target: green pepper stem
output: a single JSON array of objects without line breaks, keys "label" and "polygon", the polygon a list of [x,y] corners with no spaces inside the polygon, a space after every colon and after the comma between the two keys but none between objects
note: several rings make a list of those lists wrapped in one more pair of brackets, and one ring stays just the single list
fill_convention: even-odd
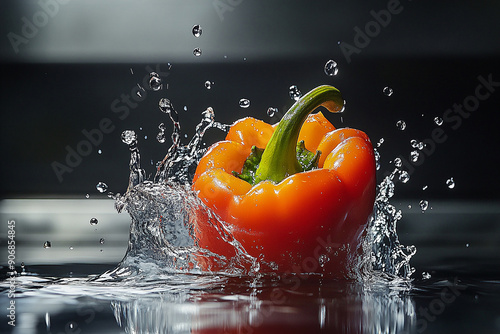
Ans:
[{"label": "green pepper stem", "polygon": [[313,89],[297,101],[287,112],[282,118],[268,143],[264,151],[258,168],[255,175],[255,184],[261,181],[269,180],[275,183],[279,183],[288,176],[303,171],[299,163],[296,156],[297,143],[300,130],[308,115],[319,106],[323,106],[334,113],[343,111],[344,101],[338,89],[331,86],[324,85]]}]

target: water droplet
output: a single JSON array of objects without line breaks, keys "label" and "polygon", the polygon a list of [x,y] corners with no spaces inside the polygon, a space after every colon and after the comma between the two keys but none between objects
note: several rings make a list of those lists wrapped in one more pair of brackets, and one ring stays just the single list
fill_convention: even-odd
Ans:
[{"label": "water droplet", "polygon": [[242,108],[248,108],[250,105],[250,101],[247,99],[242,98],[239,102],[239,106]]},{"label": "water droplet", "polygon": [[194,36],[198,38],[199,37],[201,36],[202,32],[202,27],[201,29],[200,25],[194,25],[192,29],[192,32]]},{"label": "water droplet", "polygon": [[96,189],[101,193],[102,193],[106,192],[108,188],[107,184],[103,182],[99,182],[96,186]]},{"label": "water droplet", "polygon": [[470,244],[468,243],[467,242],[466,247],[469,248]]},{"label": "water droplet", "polygon": [[90,195],[88,194],[87,193],[85,197],[88,199],[90,198]]},{"label": "water droplet", "polygon": [[422,277],[424,280],[429,279],[431,278],[431,274],[427,272],[423,272],[422,275]]},{"label": "water droplet", "polygon": [[75,247],[71,246],[70,245],[69,250],[73,250],[74,248]]},{"label": "water droplet", "polygon": [[337,63],[333,60],[328,60],[325,65],[324,67],[324,71],[326,75],[330,76],[334,76],[337,75],[338,71]]},{"label": "water droplet", "polygon": [[302,95],[301,91],[300,91],[296,85],[293,85],[289,87],[289,95],[292,100],[298,101]]},{"label": "water droplet", "polygon": [[104,244],[105,243],[105,239],[104,238],[100,238],[99,242],[100,244]]},{"label": "water droplet", "polygon": [[374,153],[376,165],[376,170],[380,170],[381,166],[380,161],[380,154],[375,148]]},{"label": "water droplet", "polygon": [[402,162],[401,158],[398,157],[394,159],[394,165],[398,168],[402,167]]},{"label": "water droplet", "polygon": [[419,203],[419,205],[422,211],[426,211],[428,208],[428,201],[426,200],[421,200]]},{"label": "water droplet", "polygon": [[102,150],[100,148],[98,151],[98,154],[102,154]]},{"label": "water droplet", "polygon": [[397,120],[396,126],[398,129],[402,131],[406,129],[406,125],[405,121],[401,120],[399,120],[398,122]]},{"label": "water droplet", "polygon": [[384,87],[383,92],[386,96],[391,96],[393,93],[393,89],[389,87]]},{"label": "water droplet", "polygon": [[90,219],[90,223],[91,225],[95,225],[98,224],[98,219],[94,217]]},{"label": "water droplet", "polygon": [[410,153],[410,158],[412,162],[416,162],[419,158],[420,155],[418,151],[415,150]]},{"label": "water droplet", "polygon": [[51,243],[50,241],[46,241],[45,243],[44,241],[43,247],[46,249],[51,248]]},{"label": "water droplet", "polygon": [[400,176],[399,174],[399,179],[402,183],[406,183],[410,180],[410,176],[408,172],[406,171],[401,171]]},{"label": "water droplet", "polygon": [[168,114],[169,113],[172,111],[173,107],[169,99],[165,98],[161,98],[159,101],[159,109],[163,112]]},{"label": "water droplet", "polygon": [[210,90],[212,88],[213,82],[212,82],[208,80],[205,82],[205,87]]},{"label": "water droplet", "polygon": [[418,141],[414,139],[413,138],[410,142],[410,143],[412,147],[413,148],[417,148],[418,146]]},{"label": "water droplet", "polygon": [[320,254],[319,260],[318,258],[319,262],[319,263],[321,267],[325,267],[324,266],[330,259],[327,254],[322,254],[321,256]]},{"label": "water droplet", "polygon": [[455,186],[455,182],[452,176],[451,178],[449,178],[446,182],[446,184],[449,189],[453,189]]},{"label": "water droplet", "polygon": [[122,142],[128,145],[132,144],[133,142],[137,140],[137,136],[134,130],[126,130],[122,132],[121,137]]},{"label": "water droplet", "polygon": [[158,133],[157,137],[157,141],[160,143],[165,143],[166,140],[164,132],[159,132],[161,133]]},{"label": "water droplet", "polygon": [[428,188],[427,184],[426,186],[425,184],[422,188],[423,191],[427,190]]},{"label": "water droplet", "polygon": [[202,52],[200,48],[195,48],[193,51],[194,56],[198,57],[202,55]]},{"label": "water droplet", "polygon": [[150,87],[153,91],[157,91],[161,89],[162,87],[162,81],[158,73],[154,72],[151,72],[150,75],[149,85]]},{"label": "water droplet", "polygon": [[270,117],[274,117],[278,111],[278,108],[273,107],[269,107],[267,110],[267,115]]},{"label": "water droplet", "polygon": [[188,107],[186,106],[184,106],[183,109],[186,113],[188,111]]},{"label": "water droplet", "polygon": [[384,138],[380,138],[380,139],[377,144],[377,147],[380,147],[384,142]]},{"label": "water droplet", "polygon": [[435,124],[439,126],[441,126],[443,123],[443,119],[440,117],[435,117],[434,120]]},{"label": "water droplet", "polygon": [[417,146],[418,150],[423,150],[421,149],[425,148],[426,145],[422,142],[418,142]]}]

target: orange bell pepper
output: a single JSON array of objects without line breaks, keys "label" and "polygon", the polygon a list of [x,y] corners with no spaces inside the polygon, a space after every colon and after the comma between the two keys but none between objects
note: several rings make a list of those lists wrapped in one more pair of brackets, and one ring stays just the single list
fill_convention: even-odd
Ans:
[{"label": "orange bell pepper", "polygon": [[[293,105],[278,124],[274,126],[250,117],[239,120],[232,125],[225,140],[212,145],[199,163],[193,179],[193,188],[207,207],[228,225],[234,238],[245,248],[248,254],[259,259],[263,265],[260,270],[284,273],[301,273],[308,272],[321,273],[334,277],[349,277],[350,256],[356,251],[374,204],[376,183],[374,150],[368,136],[362,131],[349,128],[336,129],[320,112],[309,115],[320,105],[332,112],[340,112],[344,102],[338,90],[331,86],[320,86],[309,92]],[[232,256],[217,236],[205,234],[206,229],[197,225],[197,241],[199,246],[224,256]],[[202,265],[203,269],[216,270],[215,264],[205,260]]]}]

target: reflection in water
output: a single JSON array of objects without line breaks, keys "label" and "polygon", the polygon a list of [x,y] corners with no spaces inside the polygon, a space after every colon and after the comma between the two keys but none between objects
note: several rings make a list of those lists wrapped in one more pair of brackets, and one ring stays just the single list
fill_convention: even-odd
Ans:
[{"label": "reflection in water", "polygon": [[129,333],[275,333],[279,332],[294,333],[328,332],[371,333],[410,333],[415,331],[416,315],[413,302],[406,291],[396,291],[386,287],[373,290],[368,290],[358,283],[348,282],[311,282],[311,277],[294,289],[284,286],[282,282],[264,282],[256,280],[250,283],[231,278],[221,286],[219,291],[200,291],[194,295],[180,292],[156,294],[154,296],[123,301],[113,301],[112,305],[117,323]]}]

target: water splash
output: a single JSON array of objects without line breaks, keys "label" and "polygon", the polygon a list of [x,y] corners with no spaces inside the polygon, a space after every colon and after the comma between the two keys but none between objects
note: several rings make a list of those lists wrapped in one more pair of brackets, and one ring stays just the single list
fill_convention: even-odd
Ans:
[{"label": "water splash", "polygon": [[397,224],[402,218],[402,214],[401,210],[397,210],[390,202],[395,193],[395,186],[394,181],[396,177],[405,179],[408,173],[400,168],[401,166],[400,161],[395,161],[396,168],[387,176],[383,180],[377,187],[377,194],[373,213],[366,231],[365,238],[362,247],[364,256],[360,256],[357,269],[358,274],[367,281],[371,281],[375,278],[385,277],[390,281],[397,284],[402,282],[407,283],[415,270],[410,264],[410,260],[416,252],[416,246],[405,246],[400,243],[397,231]]},{"label": "water splash", "polygon": [[[117,268],[100,276],[95,280],[124,280],[176,273],[203,274],[203,263],[212,263],[207,271],[233,275],[260,275],[259,269],[264,265],[272,269],[273,265],[251,257],[232,235],[230,228],[205,206],[191,189],[191,181],[199,161],[206,151],[202,146],[202,139],[208,129],[214,128],[227,132],[230,126],[216,122],[214,110],[209,107],[202,113],[202,117],[191,140],[185,145],[181,143],[181,126],[178,119],[178,114],[173,105],[168,99],[162,98],[159,103],[159,109],[169,117],[173,128],[170,145],[163,160],[157,164],[156,173],[152,180],[146,180],[145,172],[141,167],[136,133],[128,129],[122,133],[122,141],[129,146],[131,156],[129,165],[130,169],[129,183],[127,191],[124,195],[113,195],[117,212],[127,211],[132,218],[129,243],[127,253]],[[382,181],[378,188],[373,214],[368,224],[362,244],[353,259],[353,277],[367,281],[384,277],[396,281],[408,281],[414,270],[409,263],[416,250],[414,246],[404,246],[400,244],[396,229],[397,222],[402,218],[402,212],[389,203],[395,191],[394,179],[406,183],[409,179],[409,174],[403,170],[401,159],[395,158],[395,170]],[[222,256],[216,252],[198,247],[198,236],[202,233],[211,233],[229,248],[233,250],[232,256]],[[319,264],[327,262],[328,258],[320,258]],[[164,135],[166,126],[162,123],[160,127]],[[376,152],[378,165],[380,163],[380,154]]]}]

